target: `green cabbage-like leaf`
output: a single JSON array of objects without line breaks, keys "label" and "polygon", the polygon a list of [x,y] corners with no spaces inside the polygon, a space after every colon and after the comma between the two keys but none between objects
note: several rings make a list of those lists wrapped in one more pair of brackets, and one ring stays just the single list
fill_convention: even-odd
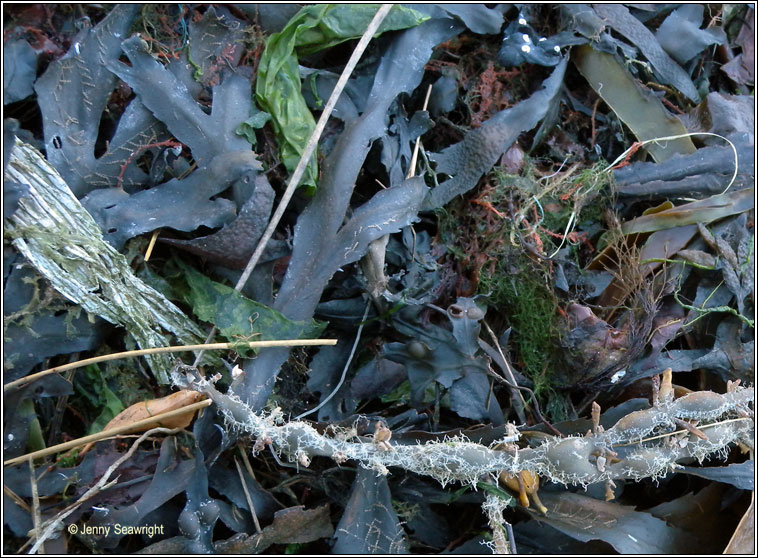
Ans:
[{"label": "green cabbage-like leaf", "polygon": [[326,327],[326,323],[314,320],[306,321],[291,321],[279,312],[244,296],[230,287],[213,281],[185,264],[180,263],[188,288],[184,295],[186,302],[191,305],[196,316],[200,319],[214,324],[219,330],[220,334],[230,342],[241,341],[312,338],[318,337]]},{"label": "green cabbage-like leaf", "polygon": [[[297,13],[282,31],[271,36],[259,63],[256,93],[258,104],[273,117],[273,125],[279,141],[282,161],[289,172],[294,170],[315,127],[315,121],[306,104],[301,92],[301,81],[298,66],[298,57],[322,50],[361,36],[374,16],[379,6],[375,4],[359,5],[313,5],[305,7]],[[430,18],[414,10],[400,6],[394,6],[380,27],[378,33],[408,28],[416,26]],[[315,152],[304,175],[302,184],[312,188],[316,185],[318,174]]]}]

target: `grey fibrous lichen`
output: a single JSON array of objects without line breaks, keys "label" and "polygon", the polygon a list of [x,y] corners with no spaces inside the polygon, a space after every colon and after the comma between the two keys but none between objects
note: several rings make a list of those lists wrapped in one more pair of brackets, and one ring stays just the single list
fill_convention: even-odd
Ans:
[{"label": "grey fibrous lichen", "polygon": [[[615,479],[660,478],[677,467],[678,462],[693,458],[701,461],[708,456],[725,452],[730,445],[738,442],[752,447],[754,432],[753,411],[754,389],[735,386],[728,393],[694,392],[679,399],[628,415],[607,431],[600,429],[585,436],[548,437],[539,447],[520,449],[513,444],[497,445],[514,439],[500,440],[488,446],[473,442],[461,435],[440,441],[411,445],[376,444],[370,437],[359,437],[355,429],[332,427],[323,435],[307,422],[286,420],[280,408],[270,412],[256,412],[235,395],[220,393],[211,382],[194,374],[185,375],[175,371],[172,375],[175,384],[204,393],[214,401],[231,429],[257,438],[256,449],[269,445],[280,455],[306,466],[315,455],[329,457],[340,463],[353,460],[382,474],[387,474],[392,466],[435,478],[443,485],[454,482],[472,485],[483,478],[497,476],[502,470],[515,474],[523,470],[530,470],[555,482],[582,486]],[[698,428],[677,430],[678,421],[699,420]],[[617,446],[624,446],[627,451],[619,460]]]}]

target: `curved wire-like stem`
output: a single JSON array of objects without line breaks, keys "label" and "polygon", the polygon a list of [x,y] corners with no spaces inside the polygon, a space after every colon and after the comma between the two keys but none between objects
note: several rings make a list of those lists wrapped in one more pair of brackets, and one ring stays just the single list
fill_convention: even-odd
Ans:
[{"label": "curved wire-like stem", "polygon": [[364,325],[367,317],[371,302],[367,301],[363,316],[360,323],[351,351],[343,369],[340,379],[333,391],[314,408],[299,415],[295,418],[298,420],[315,412],[322,408],[329,400],[331,400],[341,387],[345,379],[347,371],[352,361],[359,342]]},{"label": "curved wire-like stem", "polygon": [[738,173],[738,164],[739,160],[737,150],[734,144],[727,138],[719,134],[708,132],[691,132],[689,133],[681,134],[670,136],[654,138],[635,143],[621,154],[607,167],[606,172],[609,172],[629,155],[640,148],[648,144],[679,139],[692,136],[699,136],[703,135],[716,137],[722,139],[727,142],[733,151],[734,159],[734,170],[729,183],[725,189],[719,195],[725,194],[736,180]]}]

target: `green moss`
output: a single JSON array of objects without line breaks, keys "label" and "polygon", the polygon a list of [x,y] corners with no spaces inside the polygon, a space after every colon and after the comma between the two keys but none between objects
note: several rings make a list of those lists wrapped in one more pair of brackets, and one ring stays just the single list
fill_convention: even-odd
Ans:
[{"label": "green moss", "polygon": [[392,499],[392,506],[398,518],[404,521],[410,521],[421,513],[421,506],[417,503],[413,503],[402,500]]},{"label": "green moss", "polygon": [[[457,269],[467,275],[478,279],[477,293],[489,296],[490,322],[499,332],[511,325],[510,348],[514,365],[534,382],[534,389],[548,414],[557,419],[568,415],[568,403],[558,392],[561,365],[557,309],[559,301],[553,290],[553,268],[549,262],[534,257],[523,245],[529,244],[547,256],[578,239],[574,234],[562,242],[565,234],[582,233],[586,239],[594,238],[602,229],[603,209],[609,205],[603,197],[610,196],[611,175],[605,171],[607,164],[600,162],[582,170],[579,165],[567,166],[552,175],[538,169],[539,160],[528,158],[520,175],[509,174],[497,167],[484,178],[471,196],[451,203],[438,213],[440,237]],[[574,242],[568,255],[581,266],[581,243]],[[492,317],[493,309],[499,317]]]},{"label": "green moss", "polygon": [[[385,404],[399,404],[410,405],[411,401],[411,386],[409,380],[405,380],[389,393],[380,397],[381,402]],[[435,390],[435,382],[430,382],[425,389],[421,404],[425,405],[434,403],[436,397]],[[445,408],[449,408],[449,395],[445,392],[440,401],[440,405]]]},{"label": "green moss", "polygon": [[523,267],[517,269],[515,273],[507,271],[501,261],[492,274],[484,272],[480,275],[479,292],[489,293],[494,307],[500,310],[513,329],[511,338],[524,374],[534,382],[535,392],[538,396],[546,395],[551,384],[550,379],[555,366],[555,351],[558,334],[556,323],[556,313],[557,301],[547,282],[546,273],[522,261]]}]

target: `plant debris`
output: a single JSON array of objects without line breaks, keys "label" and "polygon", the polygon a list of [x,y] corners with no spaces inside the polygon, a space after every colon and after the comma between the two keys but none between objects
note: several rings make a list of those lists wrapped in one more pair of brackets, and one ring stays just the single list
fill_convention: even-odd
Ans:
[{"label": "plant debris", "polygon": [[[738,4],[438,4],[380,8],[375,5],[12,5],[4,6],[4,460],[5,553],[477,553],[645,554],[754,552],[747,534],[754,512],[755,213],[754,6]],[[76,361],[142,347],[201,343],[226,340],[198,354]],[[247,341],[318,338],[337,338],[336,346],[248,348]],[[341,91],[310,159],[300,161],[319,115],[334,90]],[[104,439],[111,427],[141,428],[165,406],[179,417],[144,431]],[[357,39],[370,42],[354,68],[348,63]],[[306,171],[292,197],[287,187],[297,166]],[[368,24],[385,15],[373,38]]]}]

